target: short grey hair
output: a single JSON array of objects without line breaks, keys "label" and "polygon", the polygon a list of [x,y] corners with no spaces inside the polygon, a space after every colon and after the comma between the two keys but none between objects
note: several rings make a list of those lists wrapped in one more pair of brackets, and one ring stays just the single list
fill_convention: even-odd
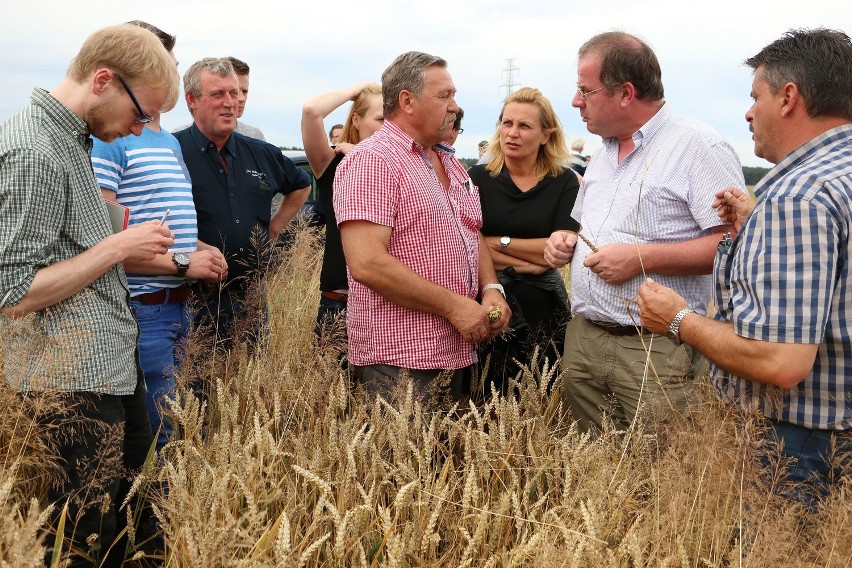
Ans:
[{"label": "short grey hair", "polygon": [[207,71],[218,76],[223,77],[236,74],[234,68],[228,58],[219,58],[207,57],[193,63],[185,73],[183,79],[184,91],[191,94],[196,98],[201,96],[200,76],[202,71]]},{"label": "short grey hair", "polygon": [[427,69],[434,66],[447,67],[447,62],[443,58],[421,52],[411,51],[398,56],[383,73],[381,80],[382,84],[383,110],[385,118],[390,117],[398,110],[400,92],[406,90],[417,96],[422,94],[425,84],[425,74]]},{"label": "short grey hair", "polygon": [[573,140],[571,144],[571,150],[573,150],[579,152],[583,150],[585,143],[583,138],[582,137],[578,137]]}]

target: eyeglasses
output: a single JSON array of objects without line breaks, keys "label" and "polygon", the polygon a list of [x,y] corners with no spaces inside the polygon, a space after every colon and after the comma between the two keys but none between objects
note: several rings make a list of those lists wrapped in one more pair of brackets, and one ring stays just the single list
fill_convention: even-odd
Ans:
[{"label": "eyeglasses", "polygon": [[155,119],[144,112],[134,94],[128,85],[118,72],[113,71],[113,74],[122,85],[136,107],[139,114],[139,117],[134,120],[135,123],[140,124],[144,124],[152,122]]},{"label": "eyeglasses", "polygon": [[600,87],[591,91],[584,91],[578,84],[577,86],[577,91],[583,99],[585,101],[586,101],[588,96],[605,88],[605,86]]},{"label": "eyeglasses", "polygon": [[461,134],[465,131],[464,130],[463,128],[459,128],[458,133]]}]

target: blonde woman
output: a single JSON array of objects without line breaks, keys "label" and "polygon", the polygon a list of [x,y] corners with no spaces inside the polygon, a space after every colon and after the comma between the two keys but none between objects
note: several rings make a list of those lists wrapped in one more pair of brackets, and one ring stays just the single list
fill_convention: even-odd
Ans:
[{"label": "blonde woman", "polygon": [[505,289],[513,315],[510,325],[513,333],[493,340],[483,348],[482,358],[491,357],[486,385],[492,382],[505,393],[508,382],[519,370],[512,358],[527,363],[537,345],[541,348],[540,357],[546,356],[552,365],[560,351],[553,342],[561,343],[570,313],[566,289],[560,274],[548,266],[544,259],[544,247],[550,234],[557,230],[578,231],[578,224],[570,216],[579,188],[577,176],[566,166],[568,155],[561,124],[550,103],[538,89],[526,87],[514,92],[505,99],[496,130],[488,149],[487,164],[473,166],[469,172],[472,180],[479,187],[483,218],[482,231],[499,279]]},{"label": "blonde woman", "polygon": [[[349,88],[320,95],[306,102],[303,108],[301,128],[306,155],[317,182],[319,197],[325,212],[326,235],[320,281],[321,298],[317,318],[316,333],[321,338],[334,336],[332,326],[335,322],[342,323],[340,314],[345,310],[348,293],[346,266],[340,235],[333,208],[332,186],[337,166],[351,148],[380,129],[383,123],[381,87],[374,83],[360,83]],[[348,101],[352,103],[338,143],[334,146],[329,146],[323,119]]]}]

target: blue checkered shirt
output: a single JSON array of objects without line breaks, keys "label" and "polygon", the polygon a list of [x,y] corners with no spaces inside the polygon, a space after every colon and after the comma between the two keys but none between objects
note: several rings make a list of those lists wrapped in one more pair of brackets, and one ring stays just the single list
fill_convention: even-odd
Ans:
[{"label": "blue checkered shirt", "polygon": [[852,125],[845,125],[826,132],[800,147],[777,164],[755,188],[758,203],[728,252],[721,250],[716,257],[716,320],[732,322],[735,333],[743,337],[773,342],[819,344],[814,369],[791,390],[757,383],[734,376],[714,366],[712,372],[714,386],[721,397],[745,407],[755,405],[767,417],[813,429],[852,430],[852,290],[850,286],[850,229],[852,225]]}]

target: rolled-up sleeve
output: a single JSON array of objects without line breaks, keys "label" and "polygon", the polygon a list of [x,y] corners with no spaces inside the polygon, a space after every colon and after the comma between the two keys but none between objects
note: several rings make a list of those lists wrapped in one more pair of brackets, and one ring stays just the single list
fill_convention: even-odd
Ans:
[{"label": "rolled-up sleeve", "polygon": [[0,308],[10,307],[19,303],[28,292],[36,272],[41,268],[56,262],[54,245],[59,236],[59,232],[64,218],[65,196],[55,189],[64,187],[68,184],[45,157],[28,149],[5,153],[0,162],[0,262]]}]

